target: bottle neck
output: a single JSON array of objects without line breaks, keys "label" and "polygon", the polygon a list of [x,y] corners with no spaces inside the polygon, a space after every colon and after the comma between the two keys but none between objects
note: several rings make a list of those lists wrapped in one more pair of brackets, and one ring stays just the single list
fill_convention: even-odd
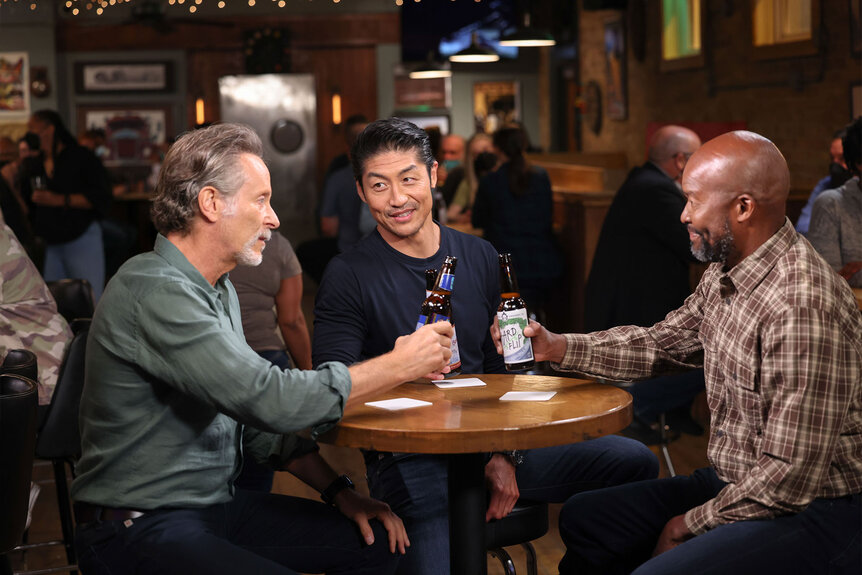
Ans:
[{"label": "bottle neck", "polygon": [[452,291],[454,280],[454,274],[451,266],[444,264],[441,268],[437,276],[432,292],[435,293],[448,294]]},{"label": "bottle neck", "polygon": [[500,268],[500,285],[501,297],[504,299],[515,297],[520,297],[520,291],[516,280],[514,274],[509,265],[502,265]]}]

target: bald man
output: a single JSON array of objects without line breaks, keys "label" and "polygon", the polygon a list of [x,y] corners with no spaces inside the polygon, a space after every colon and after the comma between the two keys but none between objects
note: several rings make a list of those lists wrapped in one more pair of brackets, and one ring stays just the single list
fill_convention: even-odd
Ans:
[{"label": "bald man", "polygon": [[784,157],[770,141],[752,132],[732,132],[709,141],[689,159],[682,182],[687,202],[680,218],[687,227],[693,254],[710,264],[694,294],[662,321],[648,328],[627,326],[590,334],[553,334],[534,322],[525,329],[538,361],[551,360],[556,368],[609,379],[636,380],[671,371],[704,367],[712,421],[708,455],[711,465],[686,477],[653,480],[576,495],[563,506],[559,529],[568,549],[560,565],[560,573],[715,574],[862,574],[862,320],[849,287],[796,231],[784,213],[790,178]]},{"label": "bald man", "polygon": [[[631,170],[612,202],[602,227],[585,290],[585,329],[591,332],[623,325],[651,326],[681,305],[691,292],[689,267],[695,260],[689,248],[688,232],[679,219],[686,202],[679,183],[688,158],[702,145],[696,132],[680,126],[668,125],[657,130],[650,140],[647,163]],[[691,402],[704,388],[703,370],[695,370],[687,373],[657,378],[630,389],[633,396],[634,421],[625,434],[648,443],[660,442],[659,432],[652,429],[658,425],[659,414],[667,414],[666,420],[673,431],[702,434],[703,430],[690,416]]]}]

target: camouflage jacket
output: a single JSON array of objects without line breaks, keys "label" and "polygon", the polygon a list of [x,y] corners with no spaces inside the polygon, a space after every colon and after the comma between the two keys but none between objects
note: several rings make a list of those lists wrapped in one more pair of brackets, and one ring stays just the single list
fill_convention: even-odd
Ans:
[{"label": "camouflage jacket", "polygon": [[10,349],[28,349],[37,355],[39,382],[39,404],[49,404],[53,393],[66,345],[71,340],[72,334],[64,318],[59,314],[54,300],[38,270],[29,258],[15,235],[0,217],[0,362]]}]

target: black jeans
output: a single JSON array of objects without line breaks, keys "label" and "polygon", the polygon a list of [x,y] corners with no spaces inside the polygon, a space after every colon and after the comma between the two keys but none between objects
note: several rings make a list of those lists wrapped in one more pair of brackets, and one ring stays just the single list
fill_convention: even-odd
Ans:
[{"label": "black jeans", "polygon": [[82,526],[76,533],[76,547],[82,572],[88,575],[165,574],[235,574],[239,573],[274,574],[317,573],[363,575],[392,574],[397,566],[398,556],[389,552],[387,533],[380,522],[371,521],[376,542],[369,547],[364,541],[357,526],[332,507],[311,500],[274,494],[238,490],[232,501],[203,508],[154,511],[134,520],[97,522]]}]

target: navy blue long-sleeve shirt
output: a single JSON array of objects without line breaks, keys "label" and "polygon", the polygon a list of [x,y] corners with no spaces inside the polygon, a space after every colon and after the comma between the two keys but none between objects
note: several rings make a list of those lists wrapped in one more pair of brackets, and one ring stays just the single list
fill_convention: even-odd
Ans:
[{"label": "navy blue long-sleeve shirt", "polygon": [[376,230],[359,242],[356,247],[334,258],[328,265],[316,296],[312,357],[315,367],[331,360],[350,364],[390,351],[397,337],[414,332],[420,307],[425,297],[425,270],[432,267],[439,269],[446,255],[452,255],[458,258],[452,295],[452,317],[456,327],[463,373],[504,373],[503,359],[496,351],[490,336],[489,327],[499,304],[499,267],[496,251],[489,243],[477,237],[440,226],[441,236],[439,250],[430,258],[412,258],[390,247]]}]

